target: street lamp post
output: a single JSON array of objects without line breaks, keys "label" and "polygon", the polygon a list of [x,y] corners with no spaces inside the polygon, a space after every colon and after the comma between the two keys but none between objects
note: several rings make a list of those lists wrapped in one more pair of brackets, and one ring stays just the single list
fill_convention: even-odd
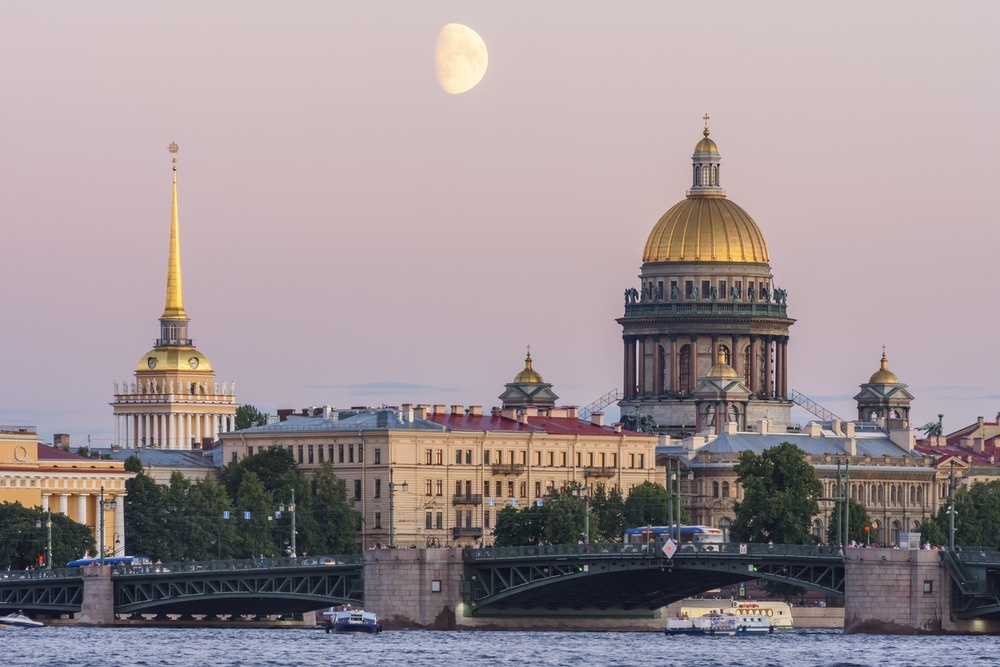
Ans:
[{"label": "street lamp post", "polygon": [[[44,524],[47,531],[45,553],[45,568],[51,570],[52,566],[51,562],[52,556],[52,530],[51,511],[47,507],[46,512],[46,517]],[[36,520],[36,528],[42,528],[42,520]]]},{"label": "street lamp post", "polygon": [[390,465],[389,472],[389,481],[388,485],[389,493],[389,547],[394,546],[395,525],[394,520],[394,495],[397,486],[404,492],[408,490],[408,483],[405,481],[398,485],[393,482],[393,470]]},{"label": "street lamp post", "polygon": [[[296,508],[295,501],[295,489],[291,487],[291,500],[288,506],[288,510],[291,516],[291,532],[290,557],[297,557],[296,532],[296,525],[295,512]],[[285,505],[279,506],[279,511],[285,511]]]},{"label": "street lamp post", "polygon": [[954,460],[952,460],[950,470],[948,492],[949,490],[948,501],[949,529],[949,551],[954,553],[955,549],[955,527],[954,523],[955,511],[954,491],[955,487]]},{"label": "street lamp post", "polygon": [[99,510],[99,525],[100,545],[99,554],[100,564],[104,566],[105,552],[105,510],[116,510],[117,504],[115,500],[104,501],[104,488],[102,484],[100,491]]}]

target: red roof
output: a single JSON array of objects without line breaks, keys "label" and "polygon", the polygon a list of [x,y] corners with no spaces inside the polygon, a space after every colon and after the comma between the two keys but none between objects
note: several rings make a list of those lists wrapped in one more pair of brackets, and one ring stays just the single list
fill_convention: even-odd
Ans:
[{"label": "red roof", "polygon": [[51,461],[58,460],[90,460],[85,457],[64,450],[60,448],[38,443],[38,458],[40,461],[45,460]]},{"label": "red roof", "polygon": [[[480,415],[441,413],[425,415],[424,419],[444,426],[454,431],[500,431],[523,432],[543,432],[552,434],[575,435],[608,436],[620,435],[611,427],[594,425],[590,422],[576,418],[563,417],[531,416],[526,418],[527,424],[506,417],[486,414]],[[621,434],[632,437],[646,435],[624,429]]]}]

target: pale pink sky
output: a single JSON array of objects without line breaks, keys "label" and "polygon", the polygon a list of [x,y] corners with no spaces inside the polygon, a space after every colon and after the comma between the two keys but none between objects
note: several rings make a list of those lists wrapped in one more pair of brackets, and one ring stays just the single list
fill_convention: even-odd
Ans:
[{"label": "pale pink sky", "polygon": [[[418,402],[491,405],[521,367],[529,342],[537,369],[567,404],[583,405],[620,385],[622,293],[637,282],[645,236],[690,184],[690,157],[708,111],[723,160],[722,185],[757,221],[769,245],[775,282],[790,293],[790,385],[847,418],[855,415],[852,397],[874,371],[885,343],[891,367],[915,396],[911,421],[918,426],[944,413],[946,431],[1000,411],[995,262],[999,239],[994,192],[1000,168],[999,2],[516,2],[100,2],[6,3],[0,23],[2,292],[4,310],[0,423],[36,425],[43,440],[64,431],[78,444],[108,445],[113,434],[112,381],[127,379],[156,336],[164,302],[170,194],[170,141],[179,143],[179,194],[185,297],[191,334],[222,380],[237,380],[237,399],[262,408]],[[489,71],[477,89],[449,96],[436,83],[432,58],[436,32],[449,21],[477,29],[490,49]]]}]

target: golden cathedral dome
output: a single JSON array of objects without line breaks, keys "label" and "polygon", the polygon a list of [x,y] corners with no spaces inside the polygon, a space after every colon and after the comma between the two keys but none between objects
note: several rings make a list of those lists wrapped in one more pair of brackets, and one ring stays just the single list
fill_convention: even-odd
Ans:
[{"label": "golden cathedral dome", "polygon": [[643,262],[692,261],[707,261],[765,263],[769,261],[768,249],[762,233],[748,213],[735,203],[723,197],[700,196],[690,196],[675,205],[660,218],[648,237],[643,254]]},{"label": "golden cathedral dome", "polygon": [[899,379],[894,373],[888,370],[887,363],[887,359],[885,350],[885,346],[883,346],[883,352],[880,365],[880,369],[872,375],[869,381],[869,384],[899,384]]},{"label": "golden cathedral dome", "polygon": [[173,371],[188,372],[196,371],[201,372],[211,372],[212,368],[210,362],[203,354],[192,347],[171,347],[169,348],[156,348],[146,353],[137,364],[136,371],[149,372]]},{"label": "golden cathedral dome", "polygon": [[525,361],[525,368],[514,378],[514,383],[518,384],[523,383],[535,383],[542,384],[543,380],[540,374],[532,369],[532,364],[530,354],[530,346]]},{"label": "golden cathedral dome", "polygon": [[726,198],[726,192],[720,185],[720,156],[715,142],[710,139],[706,116],[706,125],[703,137],[696,146],[693,160],[693,181],[686,198],[673,206],[658,221],[648,237],[643,254],[643,262],[709,261],[749,263],[769,263],[769,253],[762,233],[750,215],[738,205]]}]

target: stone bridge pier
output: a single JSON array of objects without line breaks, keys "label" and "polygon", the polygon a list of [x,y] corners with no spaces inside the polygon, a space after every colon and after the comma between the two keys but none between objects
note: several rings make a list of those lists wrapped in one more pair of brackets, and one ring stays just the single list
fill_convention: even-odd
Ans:
[{"label": "stone bridge pier", "polygon": [[939,552],[929,550],[879,549],[854,548],[845,551],[845,610],[844,633],[903,634],[939,634],[1000,633],[1000,622],[982,619],[953,620],[951,616],[951,595],[953,582],[946,568],[941,565]]}]

